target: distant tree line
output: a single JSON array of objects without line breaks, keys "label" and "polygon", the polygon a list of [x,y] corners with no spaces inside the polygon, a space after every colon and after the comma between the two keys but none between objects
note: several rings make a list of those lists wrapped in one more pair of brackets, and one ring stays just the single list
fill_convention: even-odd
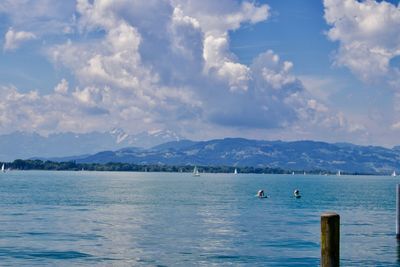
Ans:
[{"label": "distant tree line", "polygon": [[[18,159],[11,162],[0,162],[1,165],[4,164],[6,169],[17,170],[45,170],[68,171],[79,171],[83,170],[88,171],[118,171],[141,172],[192,172],[194,168],[194,165],[182,165],[146,164],[121,163],[111,162],[103,164],[97,163],[78,163],[74,161],[63,162],[59,162],[36,160],[26,160]],[[219,166],[197,166],[199,172],[214,173],[233,173],[236,168],[239,173],[274,174],[303,174],[305,170],[284,170],[280,168],[262,167],[249,167]],[[307,174],[334,174],[330,172],[322,170],[315,170],[309,171],[308,169]],[[364,173],[341,173],[344,174],[366,174]]]},{"label": "distant tree line", "polygon": [[[78,171],[82,170],[93,171],[121,171],[152,172],[192,172],[194,168],[194,165],[181,165],[147,164],[120,163],[116,162],[111,162],[103,164],[97,163],[78,163],[74,161],[62,162],[35,160],[26,160],[18,159],[11,162],[3,162],[6,169],[21,170],[56,170],[63,171],[61,170]],[[235,167],[241,173],[276,173],[282,174],[286,172],[279,168],[271,168],[267,167],[263,168],[245,167]],[[200,172],[215,173],[233,173],[235,168],[231,166],[196,166]]]}]

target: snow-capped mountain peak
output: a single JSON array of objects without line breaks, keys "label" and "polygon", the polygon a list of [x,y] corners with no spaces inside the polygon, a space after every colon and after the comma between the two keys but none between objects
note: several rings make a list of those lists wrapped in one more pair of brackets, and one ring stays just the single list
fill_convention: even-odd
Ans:
[{"label": "snow-capped mountain peak", "polygon": [[128,138],[129,138],[129,136],[123,129],[119,128],[114,128],[110,130],[110,134],[114,136],[116,139],[116,143],[119,144],[121,143]]},{"label": "snow-capped mountain peak", "polygon": [[148,136],[153,136],[159,138],[160,138],[171,141],[179,141],[183,138],[176,133],[170,130],[152,130],[147,132],[150,135]]}]

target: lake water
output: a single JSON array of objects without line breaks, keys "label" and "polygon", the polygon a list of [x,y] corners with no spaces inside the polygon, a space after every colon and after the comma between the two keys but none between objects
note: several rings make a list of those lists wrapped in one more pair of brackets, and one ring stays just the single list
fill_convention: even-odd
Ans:
[{"label": "lake water", "polygon": [[[12,171],[0,174],[0,265],[8,266],[192,266],[319,266],[320,254],[320,214],[325,211],[335,211],[341,215],[341,266],[400,266],[400,250],[395,237],[395,188],[400,179],[395,177],[353,176],[327,176],[228,174],[202,174],[199,178],[183,173],[140,173]],[[257,199],[254,194],[262,187],[270,197],[266,199]],[[291,194],[296,187],[301,190],[302,198],[294,199]]]}]

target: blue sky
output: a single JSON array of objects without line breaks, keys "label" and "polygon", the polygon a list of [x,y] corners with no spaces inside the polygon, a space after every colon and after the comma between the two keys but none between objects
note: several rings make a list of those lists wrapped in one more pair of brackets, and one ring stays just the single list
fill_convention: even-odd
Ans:
[{"label": "blue sky", "polygon": [[206,139],[233,136],[262,139],[298,140],[303,139],[391,146],[400,144],[397,137],[400,131],[400,10],[398,1],[383,1],[329,0],[319,1],[299,0],[293,1],[271,0],[256,1],[134,0],[74,0],[66,1],[44,0],[3,0],[0,4],[0,32],[2,48],[0,55],[0,134],[18,130],[41,133],[107,131],[116,126],[130,133],[157,130],[171,130],[190,139]]}]

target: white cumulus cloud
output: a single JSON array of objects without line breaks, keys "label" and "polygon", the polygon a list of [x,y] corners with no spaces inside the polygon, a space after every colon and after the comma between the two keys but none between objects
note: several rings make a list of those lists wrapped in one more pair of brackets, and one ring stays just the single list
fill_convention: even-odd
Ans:
[{"label": "white cumulus cloud", "polygon": [[391,66],[391,61],[400,55],[400,7],[385,1],[380,1],[370,0],[366,1],[346,0],[324,0],[325,12],[325,19],[331,27],[327,33],[330,40],[339,42],[339,48],[335,57],[336,64],[348,67],[355,74],[364,81],[375,81],[385,79],[391,81],[399,79],[399,66]]},{"label": "white cumulus cloud", "polygon": [[[41,16],[52,18],[58,26],[44,32],[44,22],[31,30],[41,35],[54,34],[56,27],[61,35],[72,32],[77,35],[68,40],[56,38],[43,49],[50,60],[55,66],[67,69],[71,74],[74,81],[63,79],[55,87],[53,92],[46,94],[35,91],[22,93],[13,87],[2,87],[5,97],[0,99],[0,130],[20,129],[40,132],[106,130],[116,125],[132,133],[149,129],[172,129],[187,137],[212,137],[219,133],[228,134],[234,132],[239,134],[256,129],[264,132],[279,129],[302,129],[306,132],[322,126],[331,131],[348,131],[350,127],[344,116],[332,113],[329,107],[311,95],[293,73],[294,63],[283,59],[271,49],[258,55],[250,65],[241,63],[230,48],[230,34],[241,27],[266,21],[270,15],[270,6],[253,1],[209,0],[150,0],[146,1],[132,0],[77,0],[73,12],[73,19],[67,16],[57,20],[58,8],[47,8],[25,19],[17,15],[10,15],[15,23],[38,21]],[[34,1],[27,1],[31,7],[36,6]],[[6,1],[10,7],[14,7],[11,1]]]},{"label": "white cumulus cloud", "polygon": [[16,31],[11,28],[10,28],[5,35],[5,40],[3,48],[6,51],[14,50],[16,49],[24,42],[35,39],[37,38],[35,34],[31,32],[21,31]]},{"label": "white cumulus cloud", "polygon": [[58,83],[54,89],[55,92],[60,94],[64,94],[68,93],[68,91],[69,85],[67,80],[66,79],[62,79],[59,84]]},{"label": "white cumulus cloud", "polygon": [[[371,112],[376,115],[368,116],[371,120],[366,122],[371,135],[382,136],[392,136],[387,139],[396,140],[395,135],[399,127],[400,108],[398,108],[400,101],[399,93],[400,91],[400,67],[399,63],[400,55],[400,5],[391,3],[387,1],[368,0],[364,1],[350,0],[324,0],[325,13],[324,17],[330,28],[327,35],[330,40],[338,43],[339,47],[336,52],[334,60],[336,65],[346,67],[350,70],[363,82],[369,84],[373,84],[378,88],[382,88],[391,89],[391,98],[388,100],[393,109],[393,113],[384,118],[376,112]],[[364,127],[350,127],[357,130],[365,128]]]}]

